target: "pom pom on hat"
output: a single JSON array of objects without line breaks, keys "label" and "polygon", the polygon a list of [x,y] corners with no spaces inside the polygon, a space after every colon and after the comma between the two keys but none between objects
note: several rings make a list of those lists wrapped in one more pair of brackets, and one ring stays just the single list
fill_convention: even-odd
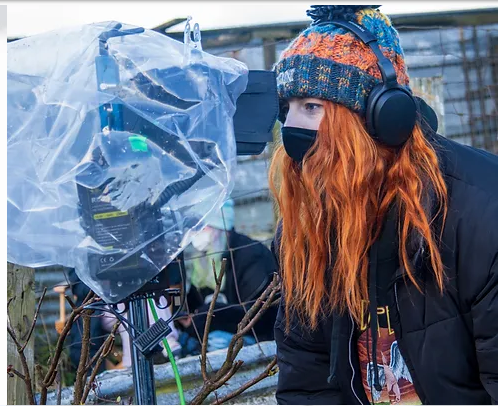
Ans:
[{"label": "pom pom on hat", "polygon": [[346,20],[351,20],[355,18],[355,14],[359,11],[369,8],[373,9],[377,9],[381,6],[355,5],[312,5],[310,10],[306,12],[307,16],[312,18],[313,22],[311,23],[314,25],[331,21],[335,19]]}]

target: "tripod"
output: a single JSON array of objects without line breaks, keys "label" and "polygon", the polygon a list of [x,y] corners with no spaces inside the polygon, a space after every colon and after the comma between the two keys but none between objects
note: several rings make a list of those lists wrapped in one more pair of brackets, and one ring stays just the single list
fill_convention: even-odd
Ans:
[{"label": "tripod", "polygon": [[[154,372],[152,359],[145,357],[133,343],[138,333],[133,329],[133,336],[131,339],[131,344],[132,367],[134,387],[136,400],[136,404],[141,405],[155,405],[157,402],[155,391]],[[147,299],[140,298],[129,301],[129,322],[136,327],[136,329],[143,332],[148,329]]]},{"label": "tripod", "polygon": [[[162,350],[159,344],[162,339],[172,363],[175,361],[171,359],[172,354],[165,339],[172,331],[168,324],[179,314],[183,307],[185,296],[179,288],[169,288],[169,273],[174,272],[175,260],[148,283],[120,303],[125,307],[118,312],[118,304],[111,305],[109,311],[114,314],[124,325],[130,337],[131,366],[132,370],[136,404],[141,405],[157,404],[157,399],[155,393],[155,387],[152,355]],[[153,299],[160,297],[170,298],[181,295],[180,305],[172,316],[167,321],[157,317],[156,311],[153,307],[166,308]],[[183,398],[180,377],[176,376],[181,402]],[[155,320],[153,324],[149,324],[148,307],[149,305]],[[180,266],[182,281],[184,281],[184,272]],[[126,312],[128,315],[127,319],[120,315]],[[173,365],[175,375],[177,375],[176,365]],[[171,300],[166,300],[166,306],[170,305]],[[185,289],[185,283],[181,284]]]}]

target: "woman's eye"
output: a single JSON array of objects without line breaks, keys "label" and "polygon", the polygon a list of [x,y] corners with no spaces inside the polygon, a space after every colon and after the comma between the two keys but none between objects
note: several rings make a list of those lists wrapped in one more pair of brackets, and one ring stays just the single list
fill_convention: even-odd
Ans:
[{"label": "woman's eye", "polygon": [[306,103],[305,105],[305,109],[308,111],[312,112],[317,110],[323,106],[321,104],[313,103]]}]

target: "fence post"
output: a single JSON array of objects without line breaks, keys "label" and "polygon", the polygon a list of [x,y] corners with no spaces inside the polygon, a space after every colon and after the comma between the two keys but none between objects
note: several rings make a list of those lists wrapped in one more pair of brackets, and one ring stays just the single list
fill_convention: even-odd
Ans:
[{"label": "fence post", "polygon": [[444,81],[442,76],[435,76],[433,77],[416,77],[410,78],[410,85],[415,95],[424,99],[428,105],[434,109],[438,119],[438,134],[445,135],[445,127],[444,94]]},{"label": "fence post", "polygon": [[[34,269],[20,266],[7,262],[8,277],[7,300],[11,300],[9,307],[9,313],[11,325],[21,343],[25,340],[35,312],[35,282],[34,277],[35,273]],[[7,378],[7,404],[12,405],[22,405],[29,404],[25,383],[16,376]],[[8,365],[13,365],[16,370],[22,372],[22,368],[15,345],[7,333],[7,344],[8,350],[7,361]],[[24,351],[30,371],[33,383],[34,357],[34,336],[32,336]]]}]

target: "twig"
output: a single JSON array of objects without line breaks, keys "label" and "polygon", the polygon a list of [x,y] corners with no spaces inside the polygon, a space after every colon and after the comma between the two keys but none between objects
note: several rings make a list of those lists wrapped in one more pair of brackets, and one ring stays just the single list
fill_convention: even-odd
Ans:
[{"label": "twig", "polygon": [[226,259],[223,259],[221,267],[219,276],[216,275],[216,269],[214,259],[212,262],[214,276],[216,284],[215,290],[211,301],[206,320],[204,330],[201,353],[201,371],[204,381],[207,381],[208,379],[206,368],[207,351],[209,331],[212,318],[217,299],[220,292],[221,291],[222,281],[225,271],[227,262]]},{"label": "twig", "polygon": [[[59,358],[63,350],[63,345],[66,338],[70,331],[73,324],[76,319],[84,309],[84,307],[95,302],[96,300],[92,298],[87,302],[83,302],[83,304],[74,310],[69,316],[56,344],[55,353],[53,359],[58,361]],[[52,362],[49,371],[48,371],[44,380],[44,385],[50,386],[54,376],[57,363]]]},{"label": "twig", "polygon": [[91,367],[101,356],[104,358],[109,354],[103,354],[105,345],[107,340],[111,337],[111,334],[114,338],[116,332],[119,327],[121,323],[119,320],[113,327],[113,328],[109,336],[107,336],[106,340],[97,351],[90,361],[88,363],[86,366],[86,372],[88,372]]},{"label": "twig", "polygon": [[89,379],[85,387],[80,403],[84,405],[86,401],[91,389],[92,389],[96,376],[104,359],[108,356],[113,347],[116,332],[120,324],[118,321],[114,326],[110,334],[102,345],[99,349],[98,353],[100,352],[101,356],[96,359],[96,362]]},{"label": "twig", "polygon": [[211,393],[226,383],[239,369],[244,362],[239,360],[232,365],[227,373],[222,377],[218,380],[212,382],[210,381],[205,382],[203,386],[197,395],[191,400],[190,405],[199,405],[203,403],[203,402],[209,395]]},{"label": "twig", "polygon": [[[202,348],[202,342],[198,329],[196,325],[192,320],[191,322],[192,326],[198,341],[201,345]],[[190,316],[191,313],[189,307],[188,302],[186,299],[185,303],[188,315],[189,314]],[[184,264],[182,266],[182,262],[180,260],[179,265],[182,269],[182,271],[185,275],[186,274],[186,270],[183,268]],[[209,366],[212,371],[213,369],[208,358],[206,357],[206,362]],[[214,310],[213,313],[214,315]],[[194,317],[193,315],[192,318]]]},{"label": "twig", "polygon": [[246,315],[239,324],[243,324],[247,322],[251,318],[255,315],[262,303],[267,300],[268,296],[272,294],[272,292],[279,290],[279,276],[275,273],[271,282],[249,310]]},{"label": "twig", "polygon": [[17,352],[18,352],[23,371],[24,375],[24,379],[23,380],[25,384],[27,392],[28,401],[30,402],[30,406],[36,404],[34,395],[33,390],[31,377],[28,364],[24,352],[23,348],[20,344],[17,338],[16,334],[10,325],[8,323],[7,328],[8,333],[11,337],[16,346]]},{"label": "twig", "polygon": [[246,334],[254,325],[261,317],[272,304],[273,300],[279,289],[279,286],[275,286],[271,292],[269,297],[265,302],[261,308],[256,314],[243,329],[239,332],[237,333],[242,336]]},{"label": "twig", "polygon": [[240,368],[243,364],[243,360],[239,360],[235,362],[234,362],[229,371],[222,378],[217,381],[215,385],[215,389],[217,389],[226,383]]},{"label": "twig", "polygon": [[21,349],[21,351],[23,351],[27,345],[30,339],[36,323],[40,310],[43,301],[47,291],[47,287],[44,287],[44,289],[39,301],[38,305],[34,314],[33,320],[31,324],[31,326],[24,344]]},{"label": "twig", "polygon": [[230,369],[236,357],[240,351],[243,346],[243,339],[234,335],[230,343],[227,351],[227,355],[225,361],[222,366],[217,372],[214,379],[216,381],[223,378],[223,377]]},{"label": "twig", "polygon": [[[71,329],[74,322],[79,316],[82,311],[84,311],[84,307],[99,300],[100,299],[91,297],[88,301],[84,301],[81,306],[75,308],[69,316],[59,337],[55,349],[55,351],[50,364],[49,369],[44,378],[41,386],[40,397],[40,404],[46,404],[47,398],[48,387],[52,385],[55,379],[57,366],[64,347],[65,340]],[[87,298],[91,295],[89,294]]]},{"label": "twig", "polygon": [[84,389],[85,382],[87,369],[86,368],[88,360],[89,355],[90,339],[90,323],[91,321],[90,316],[86,310],[83,316],[83,324],[82,345],[80,357],[74,385],[74,396],[73,400],[74,404],[81,404],[81,401]]},{"label": "twig", "polygon": [[15,374],[17,376],[24,381],[25,380],[25,376],[18,371],[11,365],[9,365],[7,369],[7,372],[10,377],[14,377]]},{"label": "twig", "polygon": [[[252,307],[248,310],[238,326],[238,331],[232,338],[227,350],[226,361],[220,369],[215,379],[226,373],[226,372],[242,347],[243,345],[242,337],[262,315],[271,304],[271,300],[267,300],[261,309],[262,302],[267,299],[269,294],[272,298],[279,289],[279,281],[278,276],[276,273],[271,283],[256,301]],[[256,320],[250,327],[246,329],[254,318]]]},{"label": "twig", "polygon": [[[202,347],[202,342],[199,331],[195,323],[193,321],[192,324],[191,324],[193,328],[198,341]],[[210,369],[213,370],[213,369],[210,363],[209,358],[206,357],[206,363],[209,364]],[[187,312],[190,316],[190,311],[188,306],[188,302],[186,302]],[[196,316],[197,314],[193,315],[192,314],[192,318]],[[206,312],[205,312],[206,314],[208,313]],[[213,312],[214,314],[214,311]]]},{"label": "twig", "polygon": [[[243,346],[243,336],[254,327],[255,324],[266,310],[274,303],[274,299],[279,291],[280,287],[279,279],[276,273],[271,283],[246,313],[237,327],[237,333],[233,335],[227,350],[227,354],[223,364],[213,377],[209,378],[206,373],[207,345],[208,341],[209,323],[214,312],[214,305],[216,301],[216,297],[221,288],[221,280],[224,270],[223,266],[218,278],[215,272],[216,287],[210,306],[207,317],[202,345],[201,360],[201,370],[203,374],[204,382],[202,387],[198,393],[189,404],[202,404],[209,394],[216,390],[223,385],[241,368],[243,361],[235,359]],[[236,393],[241,393],[250,386],[258,382],[268,375],[275,364],[271,365],[263,376],[255,378],[250,385],[245,385]],[[217,400],[218,404],[227,400]]]},{"label": "twig", "polygon": [[263,372],[234,391],[230,393],[224,397],[215,401],[216,402],[210,403],[213,405],[219,405],[224,403],[236,397],[252,386],[256,384],[267,377],[273,375],[276,371],[272,370],[276,366],[277,360],[275,356],[271,363],[267,366]]},{"label": "twig", "polygon": [[74,303],[72,299],[67,295],[64,295],[64,296],[66,300],[69,304],[70,306],[73,310],[77,308],[77,307]]},{"label": "twig", "polygon": [[90,301],[95,298],[95,294],[91,289],[83,301],[83,305],[81,306],[86,306],[84,305],[89,304]]},{"label": "twig", "polygon": [[17,339],[16,335],[14,331],[10,325],[7,325],[7,330],[18,350],[21,346]]}]

